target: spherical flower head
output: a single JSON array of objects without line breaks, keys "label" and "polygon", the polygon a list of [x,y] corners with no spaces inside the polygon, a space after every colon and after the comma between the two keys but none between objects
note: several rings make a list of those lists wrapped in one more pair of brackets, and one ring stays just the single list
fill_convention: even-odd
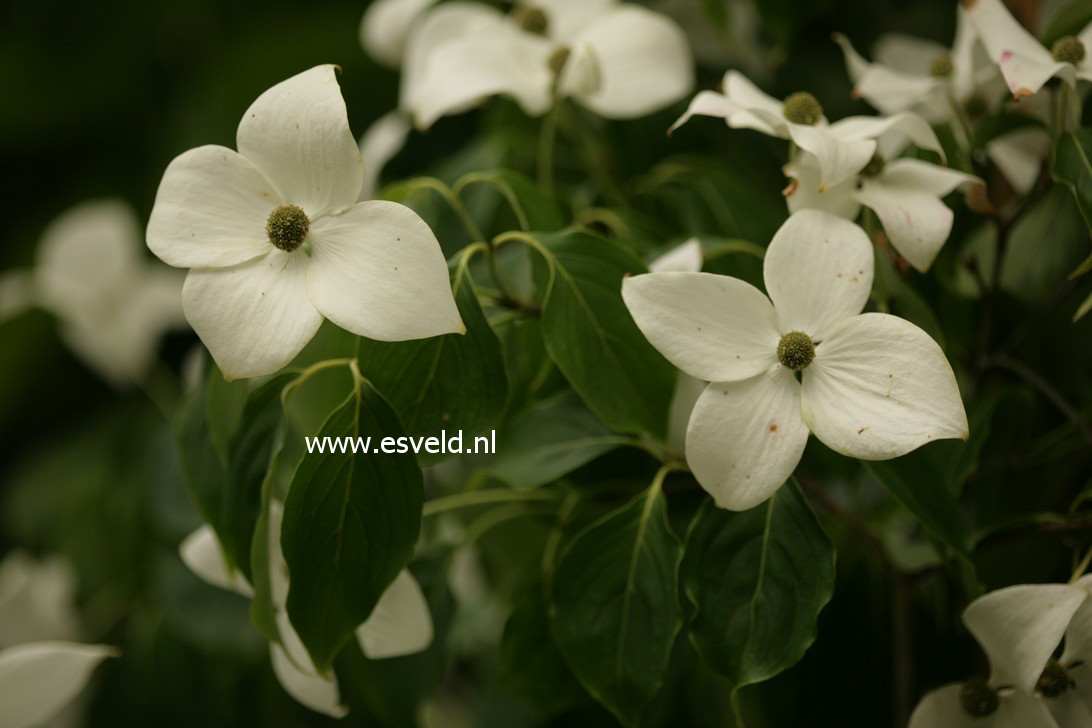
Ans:
[{"label": "spherical flower head", "polygon": [[1043,696],[1049,698],[1055,698],[1060,696],[1075,685],[1064,667],[1056,660],[1052,658],[1048,662],[1037,682],[1036,689]]},{"label": "spherical flower head", "polygon": [[996,712],[999,706],[999,697],[996,690],[990,687],[985,679],[977,676],[971,678],[964,683],[960,690],[960,704],[966,713],[976,718],[986,717]]},{"label": "spherical flower head", "polygon": [[547,35],[549,28],[549,19],[544,10],[535,6],[521,4],[514,9],[512,15],[513,19],[520,28],[526,32],[536,35],[544,36]]},{"label": "spherical flower head", "polygon": [[782,366],[797,372],[804,370],[815,359],[815,346],[813,340],[806,333],[799,331],[790,331],[782,336],[777,347],[777,356]]},{"label": "spherical flower head", "polygon": [[1073,65],[1077,65],[1083,62],[1086,56],[1086,49],[1083,43],[1077,38],[1071,35],[1061,37],[1052,45],[1051,52],[1053,60],[1060,62],[1069,63]]},{"label": "spherical flower head", "polygon": [[271,212],[266,225],[266,233],[271,244],[283,251],[289,253],[297,249],[303,242],[310,228],[310,221],[305,212],[298,205],[280,205]]},{"label": "spherical flower head", "polygon": [[807,92],[797,92],[790,95],[784,100],[782,112],[785,119],[793,123],[810,126],[816,125],[822,117],[823,109],[815,96]]},{"label": "spherical flower head", "polygon": [[951,76],[953,69],[953,64],[951,56],[945,53],[937,56],[932,59],[929,70],[929,75],[938,78],[945,78]]},{"label": "spherical flower head", "polygon": [[864,168],[861,169],[860,174],[861,176],[869,178],[877,177],[883,171],[886,161],[882,155],[877,152],[872,157]]}]

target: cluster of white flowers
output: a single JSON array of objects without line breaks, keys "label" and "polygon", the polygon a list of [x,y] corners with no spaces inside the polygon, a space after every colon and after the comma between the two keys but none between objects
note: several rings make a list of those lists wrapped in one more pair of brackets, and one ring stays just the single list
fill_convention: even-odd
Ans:
[{"label": "cluster of white flowers", "polygon": [[[1092,725],[1092,574],[1071,585],[1055,584],[1012,586],[986,594],[969,604],[962,619],[989,659],[989,679],[973,678],[962,684],[950,684],[928,694],[915,709],[908,728],[985,728],[1009,726],[1024,728],[1086,728]],[[1064,635],[1065,647],[1058,659],[1053,657]]]}]

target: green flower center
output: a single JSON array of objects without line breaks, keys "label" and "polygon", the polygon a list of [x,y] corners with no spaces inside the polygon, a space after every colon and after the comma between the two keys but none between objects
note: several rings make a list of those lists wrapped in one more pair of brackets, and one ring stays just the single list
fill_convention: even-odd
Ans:
[{"label": "green flower center", "polygon": [[783,105],[783,115],[785,119],[793,123],[804,125],[816,125],[820,120],[823,113],[822,107],[814,95],[807,92],[796,92],[785,98]]},{"label": "green flower center", "polygon": [[293,205],[283,205],[274,209],[269,216],[266,227],[266,232],[270,243],[281,250],[291,252],[297,249],[303,242],[309,230],[310,220],[300,207]]},{"label": "green flower center", "polygon": [[997,692],[988,685],[985,679],[978,677],[972,677],[962,685],[960,692],[960,702],[963,709],[966,713],[976,718],[989,716],[999,708],[999,698]]},{"label": "green flower center", "polygon": [[1078,65],[1086,58],[1086,49],[1083,43],[1077,38],[1073,36],[1064,36],[1056,41],[1053,45],[1051,50],[1053,59],[1057,62],[1063,62]]},{"label": "green flower center", "polygon": [[883,156],[877,152],[873,156],[865,167],[861,170],[860,175],[866,177],[874,177],[878,175],[883,171],[885,164],[885,160]]},{"label": "green flower center", "polygon": [[777,348],[777,356],[781,364],[787,368],[797,372],[801,371],[813,362],[815,355],[815,346],[810,336],[803,332],[797,331],[792,331],[782,336]]},{"label": "green flower center", "polygon": [[947,54],[942,54],[934,57],[930,65],[929,74],[933,77],[942,78],[950,76],[953,71],[953,65],[951,57]]},{"label": "green flower center", "polygon": [[513,19],[520,28],[529,33],[542,36],[546,36],[549,26],[549,20],[547,14],[540,8],[530,5],[526,5],[520,4],[512,12]]},{"label": "green flower center", "polygon": [[1054,659],[1050,659],[1036,684],[1036,690],[1043,696],[1049,698],[1059,697],[1074,685],[1065,668]]}]

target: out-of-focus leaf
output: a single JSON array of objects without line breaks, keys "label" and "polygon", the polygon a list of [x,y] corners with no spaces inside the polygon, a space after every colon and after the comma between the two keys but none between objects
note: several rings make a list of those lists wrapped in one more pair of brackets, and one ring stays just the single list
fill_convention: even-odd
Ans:
[{"label": "out-of-focus leaf", "polygon": [[564,225],[564,220],[555,203],[544,195],[535,183],[521,173],[512,170],[500,169],[481,172],[473,172],[460,178],[454,186],[455,194],[460,195],[464,190],[477,186],[485,186],[493,189],[502,196],[512,211],[521,230],[528,231],[532,230],[555,231]]},{"label": "out-of-focus leaf", "polygon": [[625,442],[626,438],[613,434],[570,392],[564,392],[544,401],[536,402],[515,418],[501,433],[497,456],[489,468],[490,474],[505,482],[515,490],[526,491],[555,480]]},{"label": "out-of-focus leaf", "polygon": [[1050,294],[1088,254],[1089,242],[1088,229],[1080,214],[1072,196],[1057,185],[1048,191],[1013,227],[1009,241],[1009,250],[1004,262],[1002,287],[1027,301],[1037,301]]},{"label": "out-of-focus leaf", "polygon": [[1077,36],[1092,20],[1092,6],[1085,0],[1073,0],[1055,12],[1049,24],[1041,35],[1041,39],[1048,48],[1052,46],[1055,41],[1064,36],[1070,35]]},{"label": "out-of-focus leaf", "polygon": [[660,489],[655,487],[579,532],[561,556],[551,583],[550,623],[555,642],[573,672],[589,693],[627,725],[636,726],[643,712],[663,684],[675,638],[683,622],[678,599],[678,571],[683,548],[668,523],[666,501]]},{"label": "out-of-focus leaf", "polygon": [[281,541],[291,578],[287,606],[291,621],[319,671],[328,671],[337,653],[371,611],[385,589],[409,560],[418,536],[423,498],[421,471],[411,454],[386,454],[373,449],[383,437],[401,437],[405,434],[392,408],[364,381],[357,382],[343,404],[328,417],[317,437],[370,438],[370,452],[311,453],[303,457],[295,473],[286,499]]},{"label": "out-of-focus leaf", "polygon": [[641,261],[613,243],[585,231],[572,230],[538,237],[541,255],[535,258],[534,275],[542,297],[542,326],[547,349],[551,357],[588,406],[613,429],[631,433],[646,432],[662,438],[665,429],[669,404],[674,384],[675,370],[648,342],[638,329],[621,298],[622,279],[628,274],[634,275],[647,271]]},{"label": "out-of-focus leaf", "polygon": [[[1065,134],[1059,139],[1055,150],[1051,172],[1055,180],[1066,185],[1071,190],[1087,226],[1092,230],[1092,127]],[[1092,267],[1092,255],[1082,265],[1083,272]],[[1088,13],[1092,17],[1092,9]]]},{"label": "out-of-focus leaf", "polygon": [[1092,309],[1092,293],[1090,293],[1078,308],[1071,321],[1075,322],[1079,320]]},{"label": "out-of-focus leaf", "polygon": [[764,504],[740,513],[718,509],[711,500],[702,507],[689,530],[681,573],[686,594],[696,609],[689,627],[692,642],[709,666],[729,678],[736,688],[768,680],[797,663],[817,636],[817,617],[834,592],[835,549],[794,481],[784,486]]}]

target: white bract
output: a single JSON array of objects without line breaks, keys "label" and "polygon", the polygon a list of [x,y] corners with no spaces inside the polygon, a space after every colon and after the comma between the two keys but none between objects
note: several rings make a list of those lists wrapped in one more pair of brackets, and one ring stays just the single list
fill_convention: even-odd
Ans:
[{"label": "white bract", "polygon": [[810,431],[836,452],[870,461],[897,457],[935,439],[968,437],[967,419],[952,371],[939,346],[921,329],[895,316],[861,312],[870,294],[874,268],[872,245],[860,227],[823,211],[807,210],[793,214],[773,237],[764,260],[764,280],[769,297],[740,279],[704,273],[663,272],[629,277],[623,282],[622,295],[640,330],[667,359],[692,376],[709,382],[691,415],[686,437],[686,459],[696,478],[721,507],[742,511],[765,501],[790,476],[802,454]]},{"label": "white bract", "polygon": [[687,110],[671,127],[672,131],[683,125],[693,116],[700,115],[724,118],[729,127],[753,129],[774,137],[789,139],[798,147],[812,154],[818,162],[819,177],[817,187],[821,191],[850,179],[868,164],[877,150],[877,138],[892,132],[900,133],[922,148],[945,156],[932,127],[922,118],[906,111],[887,117],[848,117],[832,124],[823,116],[821,106],[814,96],[803,92],[792,94],[782,102],[761,91],[744,76],[735,71],[728,71],[723,78],[723,93],[702,90],[691,102]]},{"label": "white bract", "polygon": [[55,219],[42,234],[34,270],[9,273],[0,282],[0,316],[12,316],[28,305],[37,305],[58,316],[64,341],[81,359],[112,384],[122,386],[142,379],[155,359],[157,342],[166,331],[184,325],[181,301],[182,275],[144,258],[138,221],[130,206],[118,200],[102,200],[78,204]]},{"label": "white bract", "polygon": [[113,648],[105,645],[88,645],[75,642],[79,629],[73,603],[75,586],[73,577],[64,563],[54,560],[39,563],[16,551],[0,563],[0,724],[7,728],[29,728],[61,715],[83,689],[95,667],[103,660],[117,654]]},{"label": "white bract", "polygon": [[436,0],[375,0],[367,8],[362,19],[359,33],[362,47],[375,59],[388,66],[396,68],[401,65],[408,36],[413,25],[424,12],[438,1]]},{"label": "white bract", "polygon": [[[981,182],[978,177],[915,159],[893,159],[885,162],[884,142],[881,138],[879,152],[861,174],[819,192],[818,183],[820,175],[818,160],[809,153],[801,153],[793,163],[785,166],[784,173],[795,181],[784,191],[790,212],[805,209],[820,209],[852,220],[856,218],[862,204],[876,213],[889,239],[897,251],[919,271],[926,271],[947,239],[954,221],[954,214],[940,199],[958,187]],[[892,157],[899,152],[890,150]],[[897,150],[898,143],[890,149]]]},{"label": "white bract", "polygon": [[357,202],[364,182],[364,165],[349,126],[333,66],[325,64],[299,74],[264,92],[245,113],[237,131],[238,152],[212,144],[188,151],[171,162],[160,185],[147,231],[148,247],[170,265],[190,268],[183,290],[184,313],[228,379],[269,374],[286,365],[310,340],[325,317],[352,333],[384,341],[400,341],[465,331],[451,292],[446,264],[437,240],[425,222],[407,207],[387,201]]},{"label": "white bract", "polygon": [[[324,677],[318,673],[306,649],[289,620],[286,605],[289,583],[288,569],[280,545],[283,506],[278,500],[270,503],[269,540],[269,564],[272,599],[281,644],[270,642],[270,657],[274,672],[282,686],[298,702],[317,712],[337,718],[347,715],[347,709],[341,702],[336,676]],[[355,636],[362,651],[369,659],[382,659],[406,655],[425,650],[432,642],[433,628],[428,605],[418,584],[408,570],[403,570],[382,595],[367,620],[358,627]],[[209,526],[203,526],[184,540],[179,549],[181,558],[194,573],[210,584],[252,598],[253,590],[240,573],[229,570],[219,542]]]},{"label": "white bract", "polygon": [[1015,98],[1035,94],[1051,78],[1058,77],[1071,86],[1075,86],[1077,79],[1092,80],[1092,22],[1075,37],[1071,36],[1060,39],[1048,50],[1012,16],[1000,0],[963,0],[968,19],[975,27],[993,62],[998,65],[1008,87]]},{"label": "white bract", "polygon": [[532,3],[516,5],[510,15],[480,2],[455,2],[440,4],[414,25],[407,42],[403,70],[400,108],[412,114],[416,127],[427,130],[439,117],[467,109],[485,96],[508,94],[532,117],[545,113],[555,102],[555,94],[572,98],[603,117],[621,119],[640,117],[682,98],[693,86],[693,62],[685,34],[670,18],[635,5],[605,0],[536,0]]},{"label": "white bract", "polygon": [[[1092,714],[1089,710],[1089,685],[1082,686],[1079,677],[1089,673],[1079,661],[1092,653],[1092,603],[1088,598],[1092,577],[1085,577],[1075,584],[1016,585],[991,592],[973,601],[964,612],[963,621],[988,657],[990,668],[989,680],[974,678],[965,683],[944,686],[926,695],[912,714],[908,728],[1081,728],[1092,724]],[[1051,657],[1065,633],[1067,648],[1057,663]]]}]

